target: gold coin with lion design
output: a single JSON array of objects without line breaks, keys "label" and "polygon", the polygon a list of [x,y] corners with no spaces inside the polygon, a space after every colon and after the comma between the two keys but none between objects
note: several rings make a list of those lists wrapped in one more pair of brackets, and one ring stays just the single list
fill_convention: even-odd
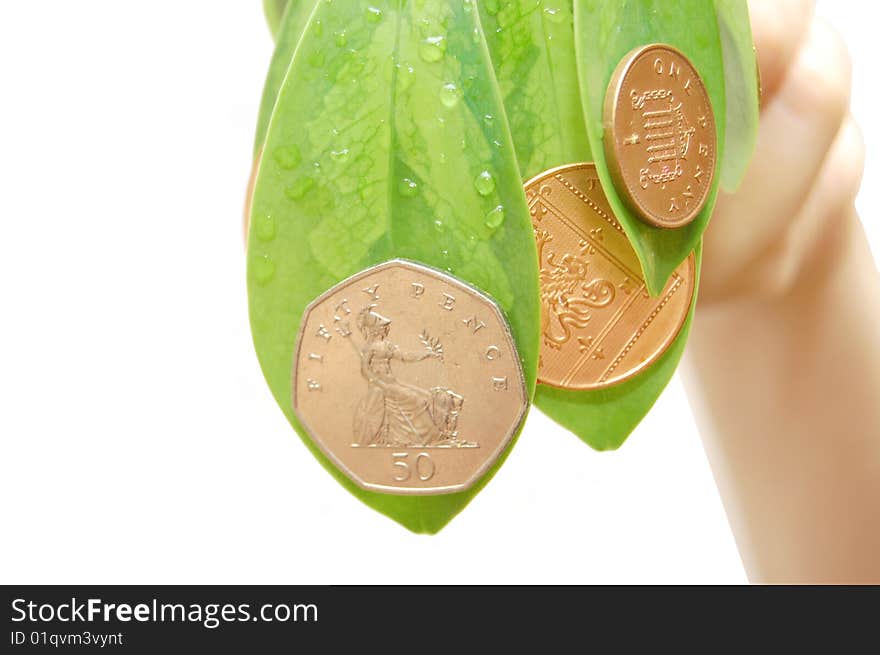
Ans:
[{"label": "gold coin with lion design", "polygon": [[566,389],[588,390],[605,388],[628,380],[657,361],[673,342],[684,324],[692,303],[695,289],[695,258],[693,253],[677,268],[658,297],[649,296],[637,256],[606,200],[594,164],[582,163],[551,169],[526,182],[525,188],[538,247],[541,285],[542,338],[538,383]]},{"label": "gold coin with lion design", "polygon": [[439,494],[465,490],[482,477],[503,452],[518,431],[527,410],[528,397],[518,353],[504,314],[490,297],[446,273],[408,261],[393,260],[365,270],[331,288],[308,306],[302,320],[292,366],[291,394],[294,412],[315,443],[339,469],[364,489],[397,494]]}]

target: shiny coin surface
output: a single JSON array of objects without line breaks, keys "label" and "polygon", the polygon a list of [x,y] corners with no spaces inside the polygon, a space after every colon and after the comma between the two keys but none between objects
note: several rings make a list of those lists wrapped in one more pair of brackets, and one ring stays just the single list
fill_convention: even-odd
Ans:
[{"label": "shiny coin surface", "polygon": [[695,259],[693,253],[677,268],[659,297],[649,297],[636,254],[619,224],[613,216],[593,164],[574,164],[550,170],[530,180],[525,186],[539,252],[542,323],[542,342],[538,378],[539,383],[567,389],[601,389],[629,379],[657,360],[672,343],[684,324],[693,299],[695,284]]},{"label": "shiny coin surface", "polygon": [[699,75],[686,56],[671,46],[655,44],[635,49],[623,59],[613,75],[606,94],[604,114],[605,126],[604,147],[610,170],[618,190],[634,212],[645,222],[661,228],[676,228],[690,223],[705,205],[714,177],[716,157],[716,127],[710,99]]},{"label": "shiny coin surface", "polygon": [[318,447],[361,488],[396,494],[437,494],[465,490],[482,476],[504,450],[517,431],[525,415],[528,399],[518,354],[505,317],[492,299],[447,274],[406,261],[394,260],[366,270],[337,285],[310,304],[304,315],[293,360],[292,399],[294,411]]}]

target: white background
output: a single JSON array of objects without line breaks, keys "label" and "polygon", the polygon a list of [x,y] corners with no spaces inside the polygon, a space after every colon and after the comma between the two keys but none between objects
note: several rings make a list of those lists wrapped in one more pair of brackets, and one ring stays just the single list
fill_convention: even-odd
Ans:
[{"label": "white background", "polygon": [[[313,460],[269,395],[249,339],[240,220],[258,103],[272,45],[258,4],[238,1],[55,1],[0,4],[0,182],[2,313],[0,332],[0,582],[7,583],[707,582],[738,583],[747,580],[681,386],[677,378],[620,452],[597,454],[534,411],[518,445],[493,482],[439,536],[415,536],[352,498]],[[880,254],[880,233],[872,210],[877,207],[877,89],[872,71],[878,54],[873,3],[821,1],[820,10],[845,34],[855,61],[854,106],[868,141],[868,172],[858,206]]]}]

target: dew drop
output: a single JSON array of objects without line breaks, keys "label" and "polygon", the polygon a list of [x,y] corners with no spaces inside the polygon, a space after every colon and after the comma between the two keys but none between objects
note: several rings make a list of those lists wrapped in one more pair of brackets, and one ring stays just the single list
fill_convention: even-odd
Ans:
[{"label": "dew drop", "polygon": [[413,180],[409,178],[403,178],[398,185],[398,191],[401,196],[408,198],[412,198],[418,194],[418,184]]},{"label": "dew drop", "polygon": [[323,67],[325,60],[324,52],[319,50],[314,52],[308,57],[308,61],[311,66],[317,68]]},{"label": "dew drop", "polygon": [[264,286],[270,282],[274,276],[276,268],[275,264],[268,255],[263,255],[253,259],[253,271],[254,279],[259,285]]},{"label": "dew drop", "polygon": [[559,24],[564,21],[565,17],[561,9],[548,7],[544,9],[544,15],[546,20],[553,23]]},{"label": "dew drop", "polygon": [[301,154],[298,146],[294,144],[283,146],[278,146],[273,152],[273,157],[276,162],[282,169],[291,170],[300,164],[302,160]]},{"label": "dew drop", "polygon": [[483,196],[488,196],[494,192],[496,185],[494,178],[491,172],[487,170],[483,170],[474,180],[474,185],[479,194]]},{"label": "dew drop", "polygon": [[270,215],[267,214],[256,217],[254,228],[256,234],[259,239],[263,241],[270,241],[274,239],[276,235],[276,224],[274,218]]},{"label": "dew drop", "polygon": [[494,124],[495,119],[493,115],[489,114],[485,114],[487,115],[484,115],[483,120],[484,124],[488,127],[492,127]]},{"label": "dew drop", "polygon": [[434,224],[435,230],[439,232],[443,232],[444,228],[444,224],[442,220],[438,219],[437,218],[434,222]]},{"label": "dew drop", "polygon": [[292,200],[297,200],[303,198],[311,189],[315,185],[314,180],[310,177],[301,177],[286,187],[284,192],[287,197]]},{"label": "dew drop", "polygon": [[444,36],[431,36],[426,38],[421,42],[419,50],[420,57],[425,61],[431,63],[441,60],[444,56],[446,49],[446,40]]},{"label": "dew drop", "polygon": [[461,92],[455,84],[451,82],[443,85],[440,92],[440,99],[443,105],[449,108],[451,108],[457,105],[461,96]]},{"label": "dew drop", "polygon": [[335,33],[335,43],[339,48],[344,47],[347,43],[347,36],[346,31],[342,30]]},{"label": "dew drop", "polygon": [[505,213],[503,205],[499,205],[487,213],[485,223],[487,227],[494,230],[501,226],[505,219]]},{"label": "dew drop", "polygon": [[415,80],[415,70],[413,66],[409,64],[404,63],[397,65],[398,73],[398,84],[402,92],[405,91],[411,87]]},{"label": "dew drop", "polygon": [[330,157],[334,162],[339,163],[344,163],[349,160],[350,152],[348,148],[343,148],[338,150],[334,150],[330,152]]},{"label": "dew drop", "polygon": [[366,10],[366,16],[368,21],[372,23],[377,23],[382,20],[383,14],[382,10],[376,7],[370,6]]},{"label": "dew drop", "polygon": [[323,34],[323,22],[319,19],[314,22],[313,28],[313,32],[315,36],[320,38]]}]

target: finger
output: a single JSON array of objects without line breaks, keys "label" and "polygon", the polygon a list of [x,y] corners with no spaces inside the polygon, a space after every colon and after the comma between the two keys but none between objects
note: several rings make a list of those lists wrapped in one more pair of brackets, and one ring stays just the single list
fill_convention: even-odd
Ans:
[{"label": "finger", "polygon": [[829,250],[833,250],[840,234],[844,232],[841,223],[849,217],[862,180],[864,170],[865,148],[863,135],[854,118],[849,114],[840,130],[818,177],[817,183],[810,193],[800,212],[776,250],[777,268],[766,276],[776,293],[787,291],[812,267],[812,263],[821,260]]},{"label": "finger", "polygon": [[753,38],[755,45],[762,88],[762,101],[765,105],[776,95],[784,80],[795,55],[808,33],[808,29],[814,13],[815,0],[749,0],[749,8]]},{"label": "finger", "polygon": [[817,176],[846,114],[849,102],[850,66],[846,49],[834,30],[823,22],[815,20],[784,84],[764,112],[755,153],[741,189],[734,195],[722,194],[705,236],[706,263],[703,278],[703,292],[706,299],[731,293],[742,283],[743,275],[781,235],[798,212],[815,184]]}]

